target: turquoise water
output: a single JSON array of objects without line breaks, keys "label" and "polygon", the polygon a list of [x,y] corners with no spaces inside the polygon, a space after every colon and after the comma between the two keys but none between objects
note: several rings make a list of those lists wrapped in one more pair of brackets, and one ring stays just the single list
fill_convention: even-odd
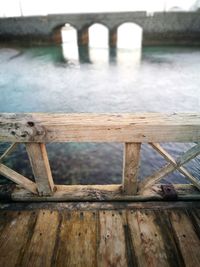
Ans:
[{"label": "turquoise water", "polygon": [[[200,112],[200,49],[196,48],[176,47],[148,47],[143,49],[142,54],[137,51],[120,50],[120,51],[101,49],[79,49],[79,58],[67,58],[66,54],[70,55],[69,51],[64,50],[64,58],[62,46],[54,46],[50,47],[18,48],[0,48],[0,112],[94,112],[101,113],[124,112]],[[82,183],[117,183],[121,181],[123,144],[79,144],[71,143],[69,144],[52,144],[47,146],[53,175],[56,182],[69,184]],[[147,145],[142,146],[140,178],[149,175],[165,163],[160,156]],[[29,165],[24,147],[20,146],[18,150],[7,160],[7,164],[28,177],[33,177],[30,168],[24,168]],[[193,144],[164,144],[165,148],[176,157]],[[186,165],[193,175],[200,177],[199,157]],[[167,178],[169,182],[174,177],[177,182],[183,181],[183,177],[178,173],[174,176],[170,174]],[[0,152],[1,154],[7,145],[1,145]]]}]

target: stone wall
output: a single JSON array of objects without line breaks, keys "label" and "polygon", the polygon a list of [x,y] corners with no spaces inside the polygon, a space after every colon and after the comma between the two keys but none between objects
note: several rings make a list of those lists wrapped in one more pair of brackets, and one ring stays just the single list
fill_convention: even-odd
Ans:
[{"label": "stone wall", "polygon": [[[59,32],[61,27],[67,23],[69,23],[77,29],[79,38],[79,44],[83,44],[80,40],[87,40],[86,36],[88,27],[94,23],[101,23],[106,26],[107,26],[110,32],[110,41],[112,38],[112,33],[116,35],[116,30],[119,25],[125,22],[133,22],[141,26],[143,30],[143,45],[200,45],[200,16],[199,12],[173,12],[161,13],[157,12],[150,16],[145,12],[119,12],[117,13],[101,13],[79,14],[66,14],[42,16],[25,17],[5,18],[0,18],[0,42],[22,42],[34,44],[49,43],[59,42],[60,40]],[[113,38],[114,41],[117,38]]]}]

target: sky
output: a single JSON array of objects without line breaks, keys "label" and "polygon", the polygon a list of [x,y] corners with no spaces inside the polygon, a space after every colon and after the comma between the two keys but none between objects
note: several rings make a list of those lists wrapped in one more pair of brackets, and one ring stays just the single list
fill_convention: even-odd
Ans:
[{"label": "sky", "polygon": [[12,16],[20,16],[22,12],[24,16],[35,15],[43,15],[55,13],[71,13],[92,12],[115,11],[126,11],[145,10],[149,12],[158,11],[168,10],[173,7],[177,6],[185,10],[189,10],[191,7],[198,0],[134,0],[102,0],[98,1],[92,0],[71,0],[73,1],[65,0],[0,0],[0,16],[3,16],[7,17]]}]

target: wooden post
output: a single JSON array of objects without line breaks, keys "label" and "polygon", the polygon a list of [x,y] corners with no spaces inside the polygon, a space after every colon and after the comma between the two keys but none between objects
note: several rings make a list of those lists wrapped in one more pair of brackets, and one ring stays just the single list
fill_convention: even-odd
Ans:
[{"label": "wooden post", "polygon": [[42,143],[27,143],[26,146],[27,151],[31,164],[37,187],[40,196],[41,195],[48,196],[48,195],[52,195],[54,190],[54,184],[51,172],[47,153],[45,145]]},{"label": "wooden post", "polygon": [[140,153],[141,143],[125,143],[124,154],[123,173],[123,192],[128,195],[136,194],[137,190],[137,176],[138,172],[139,164]]}]

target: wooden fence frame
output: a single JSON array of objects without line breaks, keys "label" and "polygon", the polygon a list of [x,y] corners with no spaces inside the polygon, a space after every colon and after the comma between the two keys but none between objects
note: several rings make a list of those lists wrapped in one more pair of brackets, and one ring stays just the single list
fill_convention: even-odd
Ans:
[{"label": "wooden fence frame", "polygon": [[[72,200],[135,200],[164,199],[161,190],[160,184],[156,184],[166,175],[175,170],[177,170],[189,180],[191,184],[187,185],[174,185],[177,192],[177,199],[200,199],[200,181],[189,173],[182,165],[200,154],[200,120],[200,114],[193,113],[169,114],[150,113],[130,114],[50,114],[30,113],[24,114],[0,113],[0,142],[11,142],[12,144],[3,154],[0,158],[0,174],[15,182],[18,186],[10,193],[13,200],[39,200],[57,201]],[[112,185],[55,185],[52,176],[45,144],[53,142],[115,142],[124,143],[124,160],[123,167],[122,184]],[[148,143],[167,160],[168,164],[152,175],[141,182],[137,181],[137,176],[140,159],[140,149],[142,143]],[[9,168],[2,163],[5,158],[14,150],[19,143],[24,143],[29,157],[35,179],[35,183]],[[194,142],[198,143],[175,161],[160,145],[161,142]]]}]

